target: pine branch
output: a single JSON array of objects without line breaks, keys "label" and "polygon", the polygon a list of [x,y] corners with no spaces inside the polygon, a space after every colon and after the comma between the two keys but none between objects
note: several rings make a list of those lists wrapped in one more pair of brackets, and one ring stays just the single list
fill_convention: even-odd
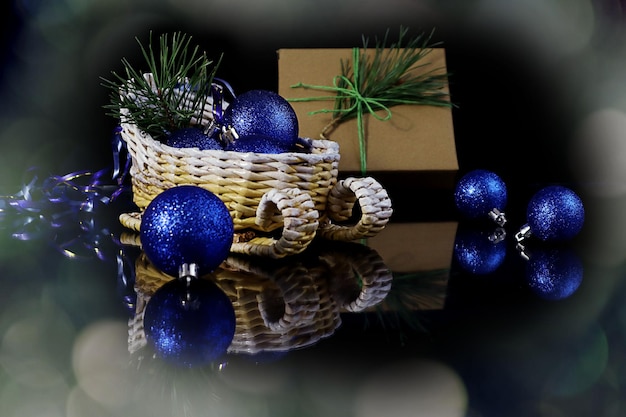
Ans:
[{"label": "pine branch", "polygon": [[[357,80],[357,88],[361,96],[375,99],[374,110],[380,110],[402,104],[414,104],[451,107],[449,96],[445,89],[449,74],[441,72],[440,67],[416,75],[416,69],[425,68],[430,63],[420,63],[439,43],[431,43],[433,32],[427,35],[422,34],[408,41],[407,46],[402,46],[409,29],[401,27],[397,42],[388,45],[389,30],[381,41],[376,41],[372,58],[368,53],[368,39],[363,38],[363,47],[359,55],[359,64],[358,71],[355,78],[354,69],[349,60],[342,60],[342,75],[352,81]],[[335,124],[357,116],[354,96],[342,97],[337,96],[335,110],[353,109],[349,111],[335,112]],[[376,102],[384,105],[377,107]],[[347,88],[345,82],[341,87]]]},{"label": "pine branch", "polygon": [[440,68],[423,71],[430,63],[424,62],[424,58],[441,43],[431,43],[433,31],[429,35],[421,34],[404,44],[409,29],[401,27],[397,42],[389,44],[389,29],[382,40],[376,40],[373,54],[368,53],[368,39],[363,37],[363,48],[353,48],[353,59],[341,60],[341,75],[334,78],[335,86],[323,86],[298,83],[291,87],[336,92],[334,96],[324,96],[289,99],[294,102],[326,100],[334,100],[333,109],[321,109],[310,113],[332,113],[332,119],[320,134],[324,139],[336,126],[349,119],[360,118],[365,109],[370,113],[380,110],[387,114],[379,119],[386,120],[391,117],[390,107],[405,104],[453,107],[446,90],[449,74]]},{"label": "pine branch", "polygon": [[179,33],[172,34],[171,41],[167,34],[160,35],[158,51],[153,47],[152,34],[147,48],[137,40],[147,67],[147,72],[138,70],[126,59],[122,58],[123,74],[112,72],[112,79],[102,78],[102,85],[110,90],[110,103],[104,106],[108,115],[136,125],[154,137],[158,138],[177,129],[190,126],[197,116],[202,114],[205,105],[211,94],[211,85],[221,59],[215,66],[198,47],[191,44],[191,36]]}]

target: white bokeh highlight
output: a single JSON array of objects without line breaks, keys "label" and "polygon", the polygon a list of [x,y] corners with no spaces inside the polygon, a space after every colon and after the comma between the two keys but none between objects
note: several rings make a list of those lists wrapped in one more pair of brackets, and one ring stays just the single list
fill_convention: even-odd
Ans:
[{"label": "white bokeh highlight", "polygon": [[450,367],[442,363],[426,359],[415,359],[385,366],[365,379],[356,395],[354,416],[360,417],[462,417],[466,415],[468,403],[466,388],[459,375]]},{"label": "white bokeh highlight", "polygon": [[114,408],[126,404],[132,397],[134,390],[134,386],[128,370],[129,360],[127,337],[128,328],[126,323],[120,321],[104,320],[92,324],[80,333],[75,340],[72,357],[73,370],[80,389],[94,401],[106,408]]},{"label": "white bokeh highlight", "polygon": [[590,193],[603,197],[616,197],[626,194],[626,112],[613,108],[604,108],[593,112],[583,120],[577,130],[575,141],[572,150],[572,161],[581,182]]}]

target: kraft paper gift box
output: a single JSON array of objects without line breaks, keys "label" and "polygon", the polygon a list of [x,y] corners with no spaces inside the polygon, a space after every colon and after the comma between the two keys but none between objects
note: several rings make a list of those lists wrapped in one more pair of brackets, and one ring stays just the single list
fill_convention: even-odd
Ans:
[{"label": "kraft paper gift box", "polygon": [[[396,178],[417,178],[426,186],[451,186],[458,168],[451,107],[403,104],[389,107],[392,115],[389,120],[379,120],[366,112],[363,115],[364,134],[366,143],[366,162],[368,174],[380,179],[390,174]],[[290,101],[298,117],[300,137],[319,138],[322,131],[332,118],[332,113],[309,114],[314,111],[334,108],[334,100],[292,101],[297,98],[328,96],[331,92],[305,88],[292,88],[299,83],[332,87],[334,78],[341,74],[342,60],[349,63],[354,49],[278,49],[278,93]],[[340,144],[339,172],[343,174],[361,173],[357,122],[355,118],[339,124],[328,137]],[[416,64],[415,72],[440,71],[446,73],[445,49],[433,48]],[[377,111],[380,116],[385,115],[384,111]],[[370,55],[374,50],[368,49]]]}]

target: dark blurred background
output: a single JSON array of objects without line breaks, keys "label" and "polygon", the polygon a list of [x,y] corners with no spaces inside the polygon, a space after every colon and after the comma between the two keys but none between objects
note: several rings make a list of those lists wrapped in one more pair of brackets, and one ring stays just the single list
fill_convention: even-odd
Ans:
[{"label": "dark blurred background", "polygon": [[[154,0],[20,0],[2,2],[0,33],[0,195],[18,193],[30,168],[37,167],[44,176],[109,167],[112,162],[110,140],[116,121],[104,114],[109,92],[101,85],[101,79],[120,69],[123,56],[139,64],[143,61],[135,38],[146,43],[150,32],[185,31],[213,57],[225,53],[217,75],[230,83],[238,93],[251,89],[277,89],[278,81],[276,51],[281,48],[361,46],[363,35],[372,39],[406,26],[412,35],[435,30],[434,38],[446,48],[456,141],[460,173],[479,167],[498,172],[513,191],[507,210],[520,224],[530,195],[541,186],[556,183],[574,186],[584,197],[587,218],[584,243],[585,285],[560,312],[532,321],[536,327],[501,335],[510,344],[492,345],[478,339],[471,354],[465,351],[467,328],[447,340],[466,366],[473,367],[472,354],[485,352],[486,362],[475,365],[475,377],[493,381],[478,393],[482,402],[521,416],[526,394],[542,390],[533,372],[561,356],[561,346],[543,346],[544,336],[567,333],[572,329],[603,328],[602,336],[618,339],[609,364],[576,363],[578,369],[600,370],[602,386],[611,402],[602,416],[616,416],[623,409],[624,365],[623,344],[626,313],[621,305],[623,266],[626,256],[626,87],[626,10],[622,0],[463,0],[442,2],[434,0],[297,0]],[[41,377],[67,375],[71,359],[74,373],[80,374],[80,361],[67,352],[90,350],[94,374],[105,375],[127,354],[125,321],[119,319],[119,298],[115,286],[115,265],[65,260],[43,242],[19,242],[0,236],[0,325],[1,343],[0,415],[50,415],[46,388],[57,383]],[[507,281],[456,280],[454,302],[473,306],[508,303],[499,291],[509,289]],[[88,392],[101,405],[115,407],[132,391],[117,379],[98,393]],[[439,208],[442,201],[429,201],[419,184],[407,184],[405,199]],[[504,395],[509,386],[519,387],[520,410],[510,410]],[[558,410],[540,402],[537,415],[559,416]],[[61,388],[58,401],[63,410],[70,388]],[[88,335],[78,332],[82,327],[103,318]],[[72,389],[70,404],[84,399]],[[504,334],[510,327],[504,320],[497,329]],[[528,331],[540,335],[535,339],[523,338]],[[569,396],[559,398],[575,409]],[[538,317],[547,309],[527,315]],[[57,370],[49,364],[63,363]],[[39,414],[32,409],[42,403]],[[569,368],[562,371],[568,380]]]}]

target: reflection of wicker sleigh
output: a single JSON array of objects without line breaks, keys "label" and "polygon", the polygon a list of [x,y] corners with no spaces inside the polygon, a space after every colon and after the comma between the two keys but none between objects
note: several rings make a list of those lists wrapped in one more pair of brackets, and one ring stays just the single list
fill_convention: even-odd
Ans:
[{"label": "reflection of wicker sleigh", "polygon": [[[228,352],[253,354],[263,351],[286,351],[311,345],[333,334],[341,323],[340,313],[360,311],[381,303],[390,290],[392,276],[376,252],[364,246],[355,243],[350,246],[365,248],[355,252],[357,256],[339,252],[336,258],[331,252],[320,255],[317,262],[311,265],[298,257],[287,260],[268,262],[242,255],[233,255],[213,274],[204,278],[213,279],[233,302],[236,318],[236,332]],[[136,315],[129,323],[129,349],[132,354],[146,345],[143,329],[143,312],[152,295],[159,287],[173,278],[157,270],[142,253],[135,264],[137,299]],[[357,273],[362,282],[357,282]]]},{"label": "reflection of wicker sleigh", "polygon": [[[265,154],[169,147],[156,140],[133,124],[122,123],[122,136],[132,160],[130,171],[134,201],[140,212],[122,214],[119,219],[125,227],[139,231],[142,212],[156,195],[169,188],[179,185],[197,185],[214,193],[225,203],[233,218],[236,235],[232,252],[267,256],[277,258],[302,252],[317,234],[330,239],[348,241],[375,235],[384,227],[392,213],[391,204],[385,189],[371,177],[338,180],[339,147],[334,141],[303,139],[311,148],[311,152],[292,152],[276,154]],[[362,218],[354,225],[347,226],[338,224],[349,219],[356,201],[361,205]],[[204,125],[212,118],[210,111],[204,111]],[[283,231],[278,238],[272,232],[277,230]]]}]

